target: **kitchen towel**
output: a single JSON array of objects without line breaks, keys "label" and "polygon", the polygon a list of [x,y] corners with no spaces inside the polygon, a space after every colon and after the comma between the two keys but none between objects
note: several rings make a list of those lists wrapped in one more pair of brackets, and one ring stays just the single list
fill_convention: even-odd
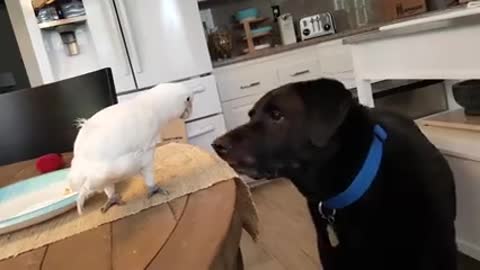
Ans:
[{"label": "kitchen towel", "polygon": [[113,207],[105,214],[100,213],[100,208],[105,201],[103,193],[93,197],[86,202],[84,214],[79,217],[76,211],[71,211],[43,223],[12,233],[0,236],[0,260],[8,258],[41,247],[127,216],[133,215],[143,210],[209,187],[220,182],[233,179],[237,180],[238,209],[244,229],[256,240],[258,233],[258,218],[249,189],[244,182],[239,179],[237,174],[223,161],[219,158],[195,147],[187,144],[172,143],[158,147],[155,154],[155,177],[158,184],[170,192],[168,196],[156,195],[150,199],[146,198],[146,190],[142,176],[135,177],[130,180],[118,184],[118,190],[126,204],[119,207]]}]

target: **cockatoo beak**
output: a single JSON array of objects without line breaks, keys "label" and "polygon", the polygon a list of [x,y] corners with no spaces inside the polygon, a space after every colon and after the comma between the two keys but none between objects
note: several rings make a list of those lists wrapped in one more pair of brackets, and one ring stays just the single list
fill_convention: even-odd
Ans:
[{"label": "cockatoo beak", "polygon": [[182,113],[180,117],[184,120],[191,116],[191,112],[192,114],[192,109],[193,97],[190,97],[190,99],[186,101],[185,102],[185,109],[183,113]]}]

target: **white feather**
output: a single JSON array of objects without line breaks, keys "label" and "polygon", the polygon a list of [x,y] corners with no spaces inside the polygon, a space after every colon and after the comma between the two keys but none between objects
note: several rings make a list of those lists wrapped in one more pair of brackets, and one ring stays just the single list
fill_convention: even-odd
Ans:
[{"label": "white feather", "polygon": [[117,104],[106,108],[98,112],[87,120],[78,121],[80,128],[74,144],[74,156],[69,176],[70,184],[72,189],[81,193],[77,204],[80,214],[83,207],[83,202],[91,193],[99,191],[118,182],[140,173],[144,170],[153,169],[153,151],[162,129],[170,120],[180,117],[188,106],[187,98],[191,103],[194,94],[185,86],[179,83],[170,83],[168,84],[161,84],[124,103]]}]

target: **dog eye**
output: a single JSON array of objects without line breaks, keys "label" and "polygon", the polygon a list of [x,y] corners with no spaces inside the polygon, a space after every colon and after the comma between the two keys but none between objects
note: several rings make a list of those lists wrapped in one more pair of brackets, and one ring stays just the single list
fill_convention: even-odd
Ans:
[{"label": "dog eye", "polygon": [[249,111],[248,114],[248,115],[250,118],[254,116],[255,114],[255,109],[254,111],[253,109]]},{"label": "dog eye", "polygon": [[284,117],[281,112],[277,110],[274,110],[270,112],[270,115],[271,119],[277,122],[282,121]]}]

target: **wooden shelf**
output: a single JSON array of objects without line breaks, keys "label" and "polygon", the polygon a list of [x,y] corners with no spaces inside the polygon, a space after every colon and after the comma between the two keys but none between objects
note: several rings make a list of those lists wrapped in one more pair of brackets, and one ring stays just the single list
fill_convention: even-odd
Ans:
[{"label": "wooden shelf", "polygon": [[245,24],[255,24],[264,22],[270,19],[267,17],[262,17],[260,18],[259,18],[248,20],[243,21],[238,24],[238,26],[243,26]]},{"label": "wooden shelf", "polygon": [[66,19],[62,19],[51,21],[40,23],[38,24],[40,29],[48,29],[63,25],[74,24],[84,23],[87,19],[87,17],[85,16],[78,16],[76,17],[68,18]]},{"label": "wooden shelf", "polygon": [[[272,34],[270,30],[269,32],[262,33],[254,35],[252,35],[253,40],[254,39],[263,37],[268,36],[270,36]],[[247,37],[245,36],[241,39],[243,40],[247,40]]]},{"label": "wooden shelf", "polygon": [[268,33],[263,33],[255,35],[252,32],[252,25],[266,21],[270,18],[264,17],[260,18],[258,18],[250,20],[246,20],[242,21],[239,25],[242,26],[245,33],[245,35],[244,39],[247,43],[248,48],[247,46],[248,53],[253,53],[255,52],[255,48],[254,39],[257,38],[268,35],[266,34]]},{"label": "wooden shelf", "polygon": [[465,115],[464,110],[460,109],[461,110],[456,110],[438,114],[431,117],[427,117],[419,120],[423,125],[447,128],[467,130],[480,132],[480,116],[471,116]]},{"label": "wooden shelf", "polygon": [[418,125],[423,134],[445,155],[452,156],[463,159],[467,159],[480,162],[480,132],[462,129],[450,128],[436,126],[424,125],[423,123],[419,123]]}]

